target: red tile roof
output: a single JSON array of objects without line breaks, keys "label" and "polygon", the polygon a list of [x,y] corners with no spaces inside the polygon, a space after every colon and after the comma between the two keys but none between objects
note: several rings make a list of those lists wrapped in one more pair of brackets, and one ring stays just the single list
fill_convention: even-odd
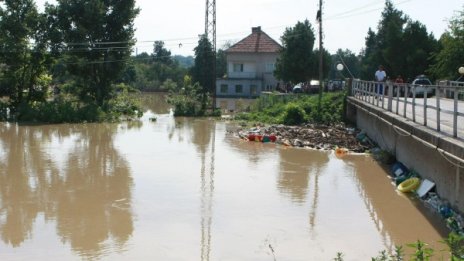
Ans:
[{"label": "red tile roof", "polygon": [[242,40],[232,46],[225,51],[228,53],[278,53],[282,47],[279,43],[274,40],[268,35],[265,32],[261,31],[261,27],[253,27],[252,30],[252,34],[251,34]]}]

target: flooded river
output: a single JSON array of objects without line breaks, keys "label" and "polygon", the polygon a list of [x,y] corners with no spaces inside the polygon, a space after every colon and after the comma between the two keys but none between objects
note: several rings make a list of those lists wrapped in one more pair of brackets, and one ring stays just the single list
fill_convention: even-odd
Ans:
[{"label": "flooded river", "polygon": [[[422,239],[438,250],[444,248],[438,241],[448,233],[441,222],[420,204],[395,191],[385,170],[368,156],[351,154],[340,160],[333,153],[283,147],[278,145],[247,142],[238,139],[227,131],[234,127],[229,123],[204,119],[173,118],[160,95],[145,95],[146,112],[141,121],[116,124],[75,124],[24,126],[0,123],[0,260],[254,260],[332,260],[338,252],[343,252],[346,260],[369,260],[381,250]],[[157,117],[157,122],[149,121],[153,116]]]}]

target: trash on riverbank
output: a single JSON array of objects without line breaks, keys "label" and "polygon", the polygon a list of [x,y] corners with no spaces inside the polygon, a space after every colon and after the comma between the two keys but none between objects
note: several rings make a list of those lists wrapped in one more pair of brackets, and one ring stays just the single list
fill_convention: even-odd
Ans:
[{"label": "trash on riverbank", "polygon": [[249,140],[250,141],[273,142],[286,146],[301,147],[311,148],[321,150],[334,150],[338,148],[342,148],[350,152],[363,153],[370,150],[373,146],[369,138],[364,133],[363,140],[358,140],[357,135],[362,131],[357,131],[353,128],[347,128],[344,124],[330,125],[322,125],[309,124],[302,126],[296,126],[274,125],[263,127],[259,126],[249,129],[241,128],[236,131],[236,133],[240,138]]},{"label": "trash on riverbank", "polygon": [[413,170],[408,170],[401,162],[397,162],[392,165],[392,178],[395,182],[394,183],[401,192],[400,185],[409,180],[414,179],[419,179],[420,182],[417,188],[413,189],[414,195],[418,197],[423,203],[427,207],[435,213],[440,215],[445,221],[448,228],[452,231],[463,236],[464,236],[464,219],[460,213],[452,208],[446,200],[440,198],[435,189],[435,183],[427,179],[422,179],[418,173]]}]

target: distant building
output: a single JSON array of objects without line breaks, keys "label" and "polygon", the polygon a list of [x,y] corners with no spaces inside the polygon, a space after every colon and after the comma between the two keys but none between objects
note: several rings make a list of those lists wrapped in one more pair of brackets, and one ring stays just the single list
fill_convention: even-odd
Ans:
[{"label": "distant building", "polygon": [[261,27],[253,27],[251,34],[242,40],[225,50],[227,63],[227,75],[223,78],[216,79],[216,96],[220,98],[254,98],[259,97],[262,91],[272,91],[276,89],[278,82],[274,75],[276,61],[282,46],[261,30]]}]

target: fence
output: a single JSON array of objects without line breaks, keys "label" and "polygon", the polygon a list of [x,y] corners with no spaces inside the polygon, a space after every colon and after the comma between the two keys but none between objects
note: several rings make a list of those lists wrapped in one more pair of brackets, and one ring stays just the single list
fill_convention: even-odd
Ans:
[{"label": "fence", "polygon": [[390,82],[376,82],[357,80],[353,80],[352,84],[351,95],[360,100],[394,113],[412,121],[434,129],[439,132],[451,135],[455,138],[464,138],[464,124],[462,121],[464,114],[464,83],[447,81],[438,83],[440,85],[423,85],[401,84]]}]

